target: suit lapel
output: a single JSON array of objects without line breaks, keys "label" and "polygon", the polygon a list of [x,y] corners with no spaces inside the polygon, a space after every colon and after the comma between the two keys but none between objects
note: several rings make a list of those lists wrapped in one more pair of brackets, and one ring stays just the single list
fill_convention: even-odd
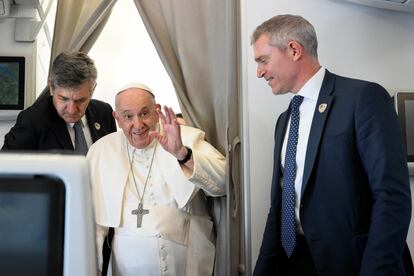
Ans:
[{"label": "suit lapel", "polygon": [[314,164],[320,143],[321,139],[325,126],[334,98],[333,94],[334,88],[334,75],[327,70],[326,72],[319,95],[316,107],[313,118],[308,140],[305,163],[302,186],[301,195],[303,196],[305,190],[309,180]]},{"label": "suit lapel", "polygon": [[[290,116],[290,105],[288,109],[288,110],[281,114],[279,121],[280,122],[276,125],[275,140],[275,150],[274,154],[275,154],[274,158],[275,162],[274,166],[278,166],[277,171],[281,172],[281,167],[282,169],[281,162],[281,153],[284,139],[286,131],[288,120]],[[279,179],[282,175],[282,173],[279,173]]]},{"label": "suit lapel", "polygon": [[96,105],[94,104],[93,100],[91,100],[85,112],[91,136],[93,143],[107,134],[107,133],[102,122],[99,117],[96,109]]},{"label": "suit lapel", "polygon": [[99,135],[99,131],[101,127],[100,123],[95,121],[96,115],[93,106],[92,99],[85,112],[87,121],[91,136],[93,142],[96,142],[100,137],[101,139],[101,135]]},{"label": "suit lapel", "polygon": [[280,201],[281,185],[280,180],[283,175],[283,172],[281,164],[281,154],[283,143],[284,138],[289,117],[290,113],[290,105],[288,110],[281,114],[276,125],[275,133],[274,137],[275,141],[274,152],[274,158],[272,182],[272,191],[271,195],[272,197],[272,201],[275,206],[280,206]]},{"label": "suit lapel", "polygon": [[62,146],[63,149],[68,150],[74,150],[72,142],[69,134],[67,128],[65,121],[60,117],[55,108],[53,104],[52,97],[49,97],[47,104],[48,106],[50,116],[51,130],[55,135],[58,141]]}]

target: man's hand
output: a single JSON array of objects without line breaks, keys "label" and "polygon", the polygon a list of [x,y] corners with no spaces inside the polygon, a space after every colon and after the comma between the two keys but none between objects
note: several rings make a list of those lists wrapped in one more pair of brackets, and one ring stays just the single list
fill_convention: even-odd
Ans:
[{"label": "man's hand", "polygon": [[161,123],[163,127],[163,134],[156,131],[151,131],[150,133],[151,137],[158,140],[162,147],[176,158],[179,160],[183,160],[187,153],[187,149],[183,146],[181,136],[181,131],[180,126],[175,115],[175,112],[170,107],[164,106],[164,114],[159,107],[156,111],[160,117]]}]

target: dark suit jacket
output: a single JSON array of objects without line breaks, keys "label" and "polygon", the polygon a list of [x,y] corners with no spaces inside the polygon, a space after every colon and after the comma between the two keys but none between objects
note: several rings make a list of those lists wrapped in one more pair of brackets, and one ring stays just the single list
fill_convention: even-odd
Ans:
[{"label": "dark suit jacket", "polygon": [[[313,118],[308,142],[301,195],[300,216],[302,227],[318,272],[319,276],[388,275],[404,275],[403,250],[411,216],[411,198],[404,142],[397,117],[390,97],[384,88],[377,84],[338,76],[326,71]],[[271,196],[271,205],[267,220],[262,244],[254,275],[274,275],[280,259],[277,253],[280,245],[280,224],[281,190],[280,180],[282,176],[280,156],[287,123],[290,115],[289,109],[278,118],[275,134],[274,167]],[[320,114],[318,108],[321,103],[327,103],[327,109]]]},{"label": "dark suit jacket", "polygon": [[[2,150],[53,151],[74,151],[72,142],[64,120],[57,113],[52,101],[52,97],[50,96],[36,103],[20,113],[17,118],[16,123],[4,137],[4,144]],[[112,115],[112,109],[110,105],[101,101],[92,99],[89,104],[85,112],[93,143],[94,142],[109,133],[116,131],[116,126],[115,121]]]}]

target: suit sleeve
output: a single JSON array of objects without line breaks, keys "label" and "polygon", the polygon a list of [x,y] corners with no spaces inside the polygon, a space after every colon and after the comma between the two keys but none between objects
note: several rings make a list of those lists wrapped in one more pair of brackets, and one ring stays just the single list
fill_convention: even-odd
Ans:
[{"label": "suit sleeve", "polygon": [[[278,221],[277,221],[279,217],[277,211],[278,207],[275,199],[279,194],[278,189],[280,188],[276,185],[280,185],[279,178],[278,174],[276,173],[279,160],[280,152],[278,152],[274,149],[274,154],[273,175],[271,191],[271,204],[267,218],[261,246],[258,258],[254,269],[253,276],[258,276],[277,275],[276,269],[278,265],[277,260],[277,255],[279,240],[279,225]],[[281,116],[278,119],[275,130],[275,148],[277,144],[282,141],[276,141],[276,133],[280,126]]]},{"label": "suit sleeve", "polygon": [[381,86],[373,83],[368,83],[357,100],[355,115],[356,137],[359,154],[371,188],[373,197],[372,202],[373,206],[367,242],[361,264],[360,275],[397,275],[402,266],[401,260],[411,216],[411,198],[406,157],[402,132],[389,95]]},{"label": "suit sleeve", "polygon": [[27,110],[19,113],[17,118],[16,123],[6,135],[5,134],[2,150],[37,150],[37,141],[38,141],[35,124],[31,118],[33,117],[30,112]]}]

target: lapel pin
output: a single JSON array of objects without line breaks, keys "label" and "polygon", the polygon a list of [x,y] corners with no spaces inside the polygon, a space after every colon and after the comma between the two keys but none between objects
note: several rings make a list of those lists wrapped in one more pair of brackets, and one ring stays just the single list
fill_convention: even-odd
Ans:
[{"label": "lapel pin", "polygon": [[327,108],[327,104],[325,103],[323,103],[319,105],[318,109],[320,113],[323,113],[326,109]]},{"label": "lapel pin", "polygon": [[99,123],[95,122],[94,125],[96,129],[96,130],[100,130],[101,127]]}]

